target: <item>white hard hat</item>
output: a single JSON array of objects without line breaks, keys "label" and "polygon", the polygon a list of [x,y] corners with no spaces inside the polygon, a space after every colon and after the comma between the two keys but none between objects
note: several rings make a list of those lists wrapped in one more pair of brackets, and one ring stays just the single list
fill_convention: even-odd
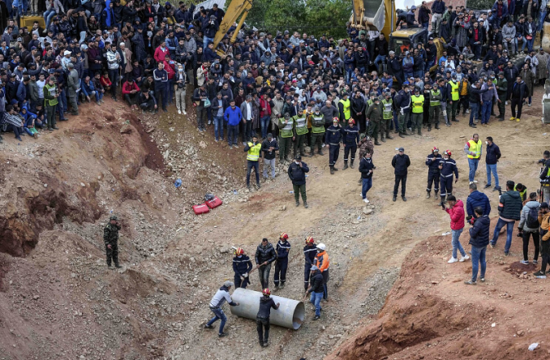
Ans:
[{"label": "white hard hat", "polygon": [[324,243],[319,243],[321,244],[318,244],[316,248],[324,251],[326,247]]}]

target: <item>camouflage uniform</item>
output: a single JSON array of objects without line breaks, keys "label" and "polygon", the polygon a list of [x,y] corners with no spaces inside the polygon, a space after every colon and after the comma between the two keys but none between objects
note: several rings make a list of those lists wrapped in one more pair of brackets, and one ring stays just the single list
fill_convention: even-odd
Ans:
[{"label": "camouflage uniform", "polygon": [[[109,223],[105,226],[104,231],[104,241],[106,250],[106,254],[107,264],[110,268],[111,264],[111,258],[116,266],[115,267],[119,268],[118,253],[118,231],[122,228],[117,224],[114,225],[110,223],[111,220],[117,220],[117,216],[111,216],[110,219]],[[109,250],[108,245],[112,245]]]}]

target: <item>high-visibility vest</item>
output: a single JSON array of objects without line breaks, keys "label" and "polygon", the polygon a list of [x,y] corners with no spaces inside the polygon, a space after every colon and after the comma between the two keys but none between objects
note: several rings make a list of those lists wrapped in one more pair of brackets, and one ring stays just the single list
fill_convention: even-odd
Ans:
[{"label": "high-visibility vest", "polygon": [[255,145],[251,142],[248,142],[248,146],[250,147],[249,151],[248,149],[247,160],[252,161],[258,161],[259,159],[261,147],[261,143],[259,143]]},{"label": "high-visibility vest", "polygon": [[296,116],[295,118],[296,124],[296,134],[299,135],[303,135],[307,133],[308,131],[306,124],[307,126],[307,118],[304,116],[300,117]]},{"label": "high-visibility vest", "polygon": [[349,98],[346,100],[341,99],[339,102],[340,103],[343,105],[344,118],[346,118],[343,120],[349,120],[351,117],[351,106],[350,108],[351,103],[349,99]]},{"label": "high-visibility vest", "polygon": [[412,97],[411,95],[412,108],[412,112],[415,113],[423,113],[424,96],[422,95],[418,95],[420,96],[413,95]]},{"label": "high-visibility vest", "polygon": [[318,134],[319,133],[324,133],[325,131],[324,124],[325,122],[324,117],[321,113],[318,115],[313,114],[312,117],[312,133]]},{"label": "high-visibility vest", "polygon": [[393,101],[391,99],[389,100],[385,100],[385,98],[382,102],[383,106],[383,119],[385,120],[392,119],[393,117],[392,105]]},{"label": "high-visibility vest", "polygon": [[[520,191],[520,196],[522,200],[525,199],[526,195],[527,188],[525,188],[521,193]],[[517,188],[517,183],[514,187],[514,191],[518,191]]]},{"label": "high-visibility vest", "polygon": [[481,140],[478,140],[477,144],[474,140],[470,140],[468,143],[470,152],[473,152],[477,155],[469,155],[468,153],[467,157],[471,159],[479,159],[480,157],[481,152],[482,144]]},{"label": "high-visibility vest", "polygon": [[48,93],[49,94],[55,98],[51,99],[46,99],[44,100],[45,104],[43,105],[52,107],[58,105],[58,100],[55,96],[57,93],[57,88],[55,84],[53,85],[49,85],[49,83],[44,86],[44,91],[47,91]]},{"label": "high-visibility vest", "polygon": [[279,120],[280,126],[279,125],[280,130],[280,134],[281,138],[288,138],[293,137],[294,133],[293,135],[294,118],[290,118],[288,119],[288,123],[285,124],[286,119],[282,118]]},{"label": "high-visibility vest", "polygon": [[451,89],[452,101],[458,101],[459,99],[459,84],[455,82],[451,81],[449,81],[450,86],[451,84]]},{"label": "high-visibility vest", "polygon": [[439,106],[440,104],[440,100],[438,99],[433,99],[433,97],[441,95],[439,90],[434,91],[434,90],[429,91],[431,92],[432,97],[430,97],[430,106]]}]

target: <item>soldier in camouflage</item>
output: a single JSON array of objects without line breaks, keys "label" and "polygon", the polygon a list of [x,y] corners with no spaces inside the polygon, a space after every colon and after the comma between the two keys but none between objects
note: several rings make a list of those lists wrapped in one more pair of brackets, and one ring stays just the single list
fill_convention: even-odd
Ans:
[{"label": "soldier in camouflage", "polygon": [[106,248],[106,252],[107,264],[110,269],[111,267],[111,258],[114,263],[116,268],[122,268],[119,264],[118,257],[118,232],[121,228],[117,221],[117,217],[113,215],[110,219],[109,223],[105,226],[104,231],[104,241]]}]

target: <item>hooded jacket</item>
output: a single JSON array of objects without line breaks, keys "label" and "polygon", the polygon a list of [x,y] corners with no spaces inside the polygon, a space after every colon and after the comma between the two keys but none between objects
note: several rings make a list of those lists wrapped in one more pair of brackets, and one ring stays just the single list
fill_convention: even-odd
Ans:
[{"label": "hooded jacket", "polygon": [[483,210],[483,215],[489,215],[491,210],[490,202],[488,197],[483,193],[476,190],[469,195],[467,199],[467,215],[475,217],[475,211],[474,211],[476,207],[481,207]]},{"label": "hooded jacket", "polygon": [[272,297],[268,296],[261,296],[259,302],[260,300],[259,310],[257,314],[257,318],[264,319],[269,319],[270,315],[270,312],[272,308],[276,310],[278,309],[278,307],[275,303]]},{"label": "hooded jacket", "polygon": [[476,220],[473,227],[469,229],[470,239],[469,244],[475,247],[483,247],[487,246],[489,242],[490,224],[490,220],[487,215],[483,215],[483,216],[477,219]]},{"label": "hooded jacket", "polygon": [[234,302],[233,302],[229,293],[229,289],[224,285],[218,290],[211,300],[210,305],[211,308],[219,308],[227,301],[230,306],[234,306],[238,305]]},{"label": "hooded jacket", "polygon": [[527,222],[529,211],[532,209],[536,209],[538,214],[538,210],[540,207],[540,203],[537,201],[528,201],[522,209],[520,217],[520,222],[518,226],[518,228],[522,229],[527,232],[538,232],[540,228],[530,228],[527,226]]},{"label": "hooded jacket", "polygon": [[323,277],[320,271],[318,270],[314,270],[310,277],[310,287],[308,291],[308,294],[312,292],[319,293],[323,293],[324,291],[323,281]]},{"label": "hooded jacket", "polygon": [[498,209],[500,217],[505,219],[518,220],[521,218],[522,202],[520,193],[517,191],[507,191],[501,195],[499,204]]},{"label": "hooded jacket", "polygon": [[450,216],[451,222],[451,229],[454,230],[459,230],[464,228],[465,213],[464,212],[464,205],[462,201],[461,200],[457,200],[455,204],[452,208],[447,208],[446,211]]},{"label": "hooded jacket", "polygon": [[294,186],[295,185],[300,186],[305,184],[306,180],[305,173],[309,172],[309,168],[305,162],[302,162],[302,166],[299,165],[294,162],[292,162],[289,167],[288,170],[288,175]]}]

